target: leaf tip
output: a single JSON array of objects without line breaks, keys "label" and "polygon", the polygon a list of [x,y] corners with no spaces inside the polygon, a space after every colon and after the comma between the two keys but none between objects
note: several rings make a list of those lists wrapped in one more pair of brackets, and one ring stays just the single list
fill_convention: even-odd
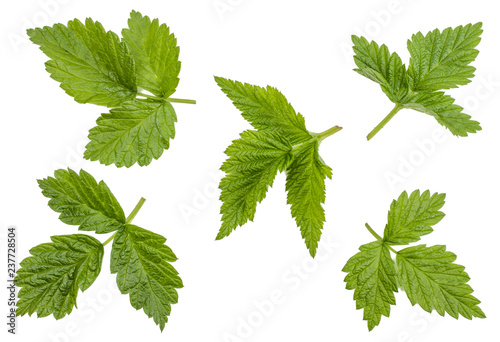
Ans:
[{"label": "leaf tip", "polygon": [[217,84],[221,87],[222,87],[223,83],[228,80],[222,77],[218,76],[215,76],[214,74],[214,79]]},{"label": "leaf tip", "polygon": [[27,35],[31,38],[33,37],[36,31],[36,29],[32,28],[28,28],[26,31]]}]

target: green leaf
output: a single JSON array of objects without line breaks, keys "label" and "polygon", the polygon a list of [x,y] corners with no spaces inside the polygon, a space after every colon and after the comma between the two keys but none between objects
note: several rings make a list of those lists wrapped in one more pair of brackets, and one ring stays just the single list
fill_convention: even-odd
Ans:
[{"label": "green leaf", "polygon": [[[195,104],[194,100],[171,98],[179,82],[178,76],[180,71],[179,50],[176,39],[165,24],[159,24],[158,19],[153,20],[133,10],[128,22],[129,28],[123,30],[123,41],[112,31],[106,31],[100,23],[88,18],[83,25],[78,19],[69,22],[67,26],[59,24],[53,26],[28,30],[28,34],[33,42],[51,59],[46,63],[46,67],[52,78],[60,82],[63,89],[79,103],[90,103],[112,107],[110,113],[104,114],[97,121],[98,126],[91,129],[89,137],[91,140],[84,155],[88,159],[107,165],[114,163],[119,167],[129,167],[137,162],[141,166],[150,164],[153,159],[158,159],[169,146],[169,140],[174,138],[175,132],[174,124],[177,119],[171,102]],[[147,90],[155,95],[138,92],[138,87]],[[136,96],[147,98],[140,100]]]},{"label": "green leaf", "polygon": [[251,123],[254,128],[258,130],[269,130],[280,134],[285,137],[293,145],[309,140],[311,137],[305,126],[304,117],[296,112],[281,92],[274,88],[269,86],[265,88],[223,78],[215,76],[215,80],[222,90],[238,109],[242,112],[242,116]]},{"label": "green leaf", "polygon": [[30,250],[31,256],[24,259],[21,263],[15,279],[15,284],[23,289],[19,291],[16,315],[21,316],[27,314],[32,315],[35,311],[38,317],[45,317],[51,314],[57,319],[63,318],[66,314],[70,314],[75,306],[78,290],[84,291],[91,286],[100,273],[104,251],[103,246],[99,241],[90,236],[79,234],[71,235],[51,236],[52,242],[39,245]]},{"label": "green leaf", "polygon": [[331,168],[324,163],[319,155],[319,141],[312,141],[295,148],[292,163],[287,169],[286,189],[288,193],[287,198],[287,203],[291,205],[291,212],[296,221],[298,227],[300,227],[301,234],[312,257],[315,256],[323,225],[325,221],[325,213],[322,205],[325,201],[325,178],[331,178],[332,174]]},{"label": "green leaf", "polygon": [[[354,297],[357,309],[365,308],[364,319],[368,321],[369,331],[380,323],[381,315],[389,316],[391,304],[396,305],[393,292],[397,292],[398,285],[404,290],[413,305],[418,304],[428,312],[435,310],[442,316],[447,312],[456,319],[460,315],[470,319],[474,317],[485,318],[483,311],[477,306],[481,302],[470,294],[474,291],[467,283],[470,279],[462,266],[453,263],[456,259],[456,255],[447,251],[445,246],[426,247],[426,245],[420,245],[397,251],[389,245],[401,245],[420,240],[420,237],[433,231],[431,226],[440,222],[444,215],[440,210],[444,204],[445,194],[436,193],[431,196],[428,190],[421,193],[417,189],[409,196],[405,191],[391,205],[383,239],[368,224],[364,225],[377,241],[360,246],[360,252],[349,259],[343,271],[349,273],[345,278],[346,288],[355,290]],[[396,253],[396,260],[391,260],[390,251]]]},{"label": "green leaf", "polygon": [[171,310],[171,304],[177,303],[178,297],[176,289],[183,286],[177,272],[170,263],[177,259],[169,247],[164,245],[166,238],[131,224],[145,202],[142,197],[126,219],[123,211],[111,192],[104,182],[97,183],[91,175],[82,170],[79,174],[69,169],[56,171],[54,178],[50,177],[39,181],[44,195],[50,198],[49,206],[61,214],[60,219],[69,224],[78,224],[82,230],[94,230],[98,233],[117,231],[102,244],[97,240],[86,235],[53,236],[52,243],[39,245],[31,250],[32,255],[21,262],[21,267],[15,280],[15,285],[20,286],[18,315],[37,313],[40,318],[53,313],[56,320],[70,313],[75,306],[78,289],[85,290],[93,283],[100,271],[105,245],[113,241],[111,256],[111,272],[117,273],[117,283],[121,292],[130,295],[131,305],[137,310],[142,308],[163,330]]},{"label": "green leaf", "polygon": [[29,29],[27,32],[32,42],[40,46],[41,50],[51,59],[44,64],[53,79],[61,83],[61,88],[79,103],[90,103],[112,107],[118,106],[125,101],[132,99],[136,96],[137,90],[134,61],[127,47],[116,34],[110,31],[106,32],[100,23],[87,18],[84,25],[78,19],[68,22],[67,26],[60,24],[56,24],[52,27]]},{"label": "green leaf", "polygon": [[480,43],[480,36],[482,32],[481,23],[459,26],[454,29],[450,28],[445,29],[442,33],[436,29],[425,36],[420,33],[415,34],[408,42],[408,47],[411,57],[407,72],[396,52],[391,54],[385,45],[378,46],[376,42],[368,42],[365,38],[353,36],[354,50],[355,54],[354,59],[358,69],[354,70],[381,85],[382,89],[389,99],[396,104],[390,113],[368,134],[367,139],[372,139],[401,109],[408,108],[431,115],[442,125],[449,129],[454,135],[464,137],[481,130],[479,122],[471,120],[470,116],[462,112],[463,108],[455,104],[453,98],[437,90],[454,88],[469,83],[474,74],[475,68],[469,65],[477,56],[479,51],[474,48]]},{"label": "green leaf", "polygon": [[223,204],[220,211],[222,215],[222,224],[216,239],[219,240],[229,235],[234,229],[245,224],[248,220],[253,221],[257,205],[265,198],[268,188],[272,186],[276,174],[284,170],[290,162],[292,149],[290,143],[275,133],[264,131],[245,131],[240,135],[240,139],[235,140],[224,152],[229,156],[220,169],[227,174],[221,181],[219,187],[222,191],[220,197]]},{"label": "green leaf", "polygon": [[414,242],[419,241],[421,236],[431,233],[433,230],[431,226],[440,222],[445,215],[442,211],[438,211],[444,206],[446,194],[433,193],[432,197],[427,189],[421,195],[419,190],[415,190],[409,197],[405,190],[399,197],[398,200],[394,200],[391,204],[388,216],[388,223],[385,228],[384,235],[384,241],[391,245],[405,245]]},{"label": "green leaf", "polygon": [[111,273],[117,273],[117,281],[118,287],[122,293],[130,295],[130,303],[136,310],[143,309],[148,317],[153,317],[155,323],[163,330],[171,311],[171,304],[177,303],[178,299],[176,288],[182,288],[183,284],[177,272],[170,263],[178,260],[171,249],[164,244],[166,239],[162,236],[136,226],[128,224],[118,231],[114,239],[111,254]]},{"label": "green leaf", "polygon": [[395,263],[391,258],[389,248],[379,241],[375,241],[361,246],[359,252],[348,260],[342,271],[348,273],[344,280],[348,290],[354,290],[354,297],[357,309],[364,309],[363,319],[367,321],[370,332],[375,326],[379,325],[382,315],[388,317],[390,313],[390,305],[396,305],[394,293],[398,291]]},{"label": "green leaf", "polygon": [[419,111],[432,116],[442,125],[449,129],[455,136],[468,136],[468,133],[475,133],[482,129],[478,121],[471,120],[471,116],[462,112],[463,108],[455,104],[452,97],[441,92],[435,92],[431,93],[416,93],[404,99],[402,105],[403,107]]},{"label": "green leaf", "polygon": [[424,37],[420,32],[412,36],[412,39],[408,41],[408,49],[411,56],[408,71],[409,84],[411,89],[416,92],[437,91],[435,90],[455,88],[461,85],[467,84],[474,75],[475,68],[469,65],[477,56],[479,52],[475,47],[479,44],[482,31],[482,23],[475,23],[477,24],[444,29],[442,33],[437,29],[429,33]]},{"label": "green leaf", "polygon": [[145,89],[162,98],[166,98],[173,94],[179,82],[178,76],[182,65],[178,59],[179,55],[179,48],[175,37],[164,23],[160,25],[158,19],[151,21],[148,16],[143,16],[138,12],[132,10],[127,29],[122,30],[123,41],[127,44],[136,62],[137,75],[139,87]]},{"label": "green leaf", "polygon": [[399,56],[395,53],[390,53],[386,45],[379,46],[375,41],[368,42],[364,37],[358,37],[353,35],[352,40],[354,44],[353,49],[355,53],[354,60],[358,67],[355,71],[375,82],[380,84],[382,89],[393,103],[399,103],[403,97],[407,94],[408,90],[406,75],[406,69]]},{"label": "green leaf", "polygon": [[228,158],[221,168],[226,174],[218,187],[222,190],[220,199],[223,203],[221,208],[222,224],[217,236],[217,240],[229,235],[236,227],[244,224],[249,220],[253,221],[257,205],[265,198],[267,190],[273,183],[277,172],[287,171],[287,178],[288,204],[291,204],[291,212],[296,221],[311,255],[315,256],[325,218],[325,214],[322,205],[325,201],[325,177],[331,178],[331,169],[323,162],[318,151],[320,143],[326,138],[339,131],[341,127],[335,126],[321,133],[310,133],[306,128],[303,116],[296,113],[287,100],[278,90],[269,86],[265,88],[217,77],[215,77],[216,82],[242,113],[242,115],[258,131],[247,131],[226,150]]},{"label": "green leaf", "polygon": [[457,320],[460,315],[468,319],[474,317],[483,318],[487,317],[477,305],[481,302],[470,294],[474,291],[467,283],[470,279],[463,266],[455,264],[456,255],[446,250],[445,246],[439,246],[426,247],[426,245],[419,245],[401,250],[396,256],[399,280],[413,306],[418,303],[427,313],[436,310],[442,317],[446,312]]},{"label": "green leaf", "polygon": [[59,219],[63,222],[70,225],[79,225],[79,230],[86,231],[95,231],[100,234],[114,231],[122,227],[125,222],[125,215],[120,205],[105,183],[101,180],[98,184],[95,179],[88,173],[81,169],[79,174],[70,169],[66,170],[61,169],[54,172],[54,176],[38,181],[40,187],[44,196],[50,198],[49,203],[49,207],[60,214]]},{"label": "green leaf", "polygon": [[175,110],[169,102],[164,100],[138,99],[123,103],[122,107],[110,109],[110,113],[103,114],[97,121],[97,126],[91,129],[89,133],[90,142],[87,144],[84,158],[94,161],[98,160],[102,164],[108,165],[113,163],[118,167],[124,166],[129,167],[136,163],[142,166],[150,164],[153,159],[157,159],[162,155],[164,150],[169,148],[169,140],[175,137],[175,129],[174,125],[177,120]]}]

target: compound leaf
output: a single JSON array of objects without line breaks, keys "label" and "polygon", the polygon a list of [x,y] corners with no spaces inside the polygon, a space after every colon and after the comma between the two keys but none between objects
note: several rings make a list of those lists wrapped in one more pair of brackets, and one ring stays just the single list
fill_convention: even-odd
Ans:
[{"label": "compound leaf", "polygon": [[479,53],[475,47],[479,44],[482,24],[478,23],[446,29],[442,32],[436,29],[424,36],[421,32],[414,34],[407,44],[411,56],[408,71],[396,53],[391,54],[385,45],[380,46],[374,42],[369,42],[363,37],[353,36],[354,61],[358,67],[355,71],[381,85],[382,90],[395,105],[391,112],[368,134],[367,139],[371,139],[401,110],[405,108],[416,110],[433,116],[439,123],[447,128],[456,136],[464,137],[481,130],[479,123],[466,114],[462,112],[463,108],[455,104],[454,99],[438,90],[454,88],[469,83],[474,74],[475,68],[469,64],[473,62]]},{"label": "compound leaf", "polygon": [[225,151],[229,158],[220,169],[227,174],[221,182],[219,187],[222,191],[220,198],[223,203],[221,209],[223,223],[216,239],[226,237],[237,227],[254,218],[257,204],[265,198],[268,187],[272,185],[277,172],[286,171],[287,177],[286,188],[288,192],[287,201],[291,206],[291,212],[299,228],[311,255],[315,256],[325,218],[325,214],[322,205],[325,201],[325,177],[331,178],[331,168],[324,163],[318,152],[321,141],[339,131],[341,127],[335,126],[322,133],[312,133],[307,130],[303,116],[295,111],[281,92],[270,86],[264,88],[218,77],[214,78],[223,91],[257,131],[246,131]]},{"label": "compound leaf", "polygon": [[[389,316],[391,304],[395,306],[394,292],[398,291],[398,286],[405,291],[412,305],[419,304],[427,313],[436,310],[442,317],[446,312],[457,320],[460,315],[470,320],[474,317],[485,318],[485,313],[477,306],[481,302],[472,295],[473,290],[467,283],[470,279],[463,266],[455,264],[456,255],[446,251],[446,247],[441,245],[430,247],[420,245],[397,251],[389,245],[401,245],[420,240],[420,237],[433,231],[431,226],[438,223],[445,215],[439,210],[444,205],[445,195],[436,193],[431,196],[428,190],[421,193],[417,189],[409,196],[405,191],[392,203],[388,216],[388,223],[384,232],[384,238],[380,237],[368,224],[364,225],[377,241],[360,246],[360,252],[349,259],[342,271],[349,273],[345,278],[346,288],[355,290],[354,297],[357,309],[364,308],[364,319],[368,321],[369,331],[380,323],[381,315]],[[391,260],[390,251],[396,253],[396,260]]]}]

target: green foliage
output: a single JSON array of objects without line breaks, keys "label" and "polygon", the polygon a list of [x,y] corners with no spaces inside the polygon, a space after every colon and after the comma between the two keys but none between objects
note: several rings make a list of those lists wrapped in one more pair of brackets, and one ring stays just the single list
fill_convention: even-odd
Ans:
[{"label": "green foliage", "polygon": [[129,167],[136,163],[142,166],[150,164],[153,159],[158,159],[162,154],[164,150],[169,148],[169,139],[173,139],[175,135],[175,123],[177,119],[174,109],[169,102],[137,99],[123,103],[121,107],[112,109],[97,120],[97,126],[91,129],[89,133],[90,141],[87,146],[84,154],[85,158],[93,161],[98,160],[105,165],[114,164],[118,167],[124,166]]},{"label": "green foliage", "polygon": [[313,258],[316,252],[321,235],[323,224],[325,221],[325,213],[322,205],[325,201],[326,197],[325,192],[325,179],[333,177],[331,168],[324,163],[319,155],[319,141],[315,141],[301,145],[294,152],[292,161],[287,170],[286,179],[287,203],[291,205],[291,213],[301,231],[301,234]]},{"label": "green foliage", "polygon": [[221,168],[227,175],[220,182],[221,195],[220,199],[223,203],[221,208],[222,224],[216,239],[221,239],[229,235],[233,230],[249,221],[253,221],[256,211],[257,204],[263,200],[277,173],[285,171],[287,175],[286,187],[288,194],[288,202],[291,206],[292,215],[295,219],[311,255],[315,256],[325,217],[322,205],[325,201],[325,178],[331,178],[332,171],[323,161],[318,153],[320,141],[342,129],[336,126],[322,133],[311,133],[306,128],[303,116],[295,111],[283,95],[276,89],[269,86],[264,88],[218,77],[214,78],[224,93],[232,100],[235,107],[241,111],[243,117],[256,129],[243,132],[225,151],[228,158]]},{"label": "green foliage", "polygon": [[[396,305],[394,293],[398,291],[398,285],[405,291],[412,305],[418,304],[426,311],[431,312],[435,310],[442,316],[446,313],[457,319],[460,315],[468,319],[475,317],[485,318],[485,314],[479,307],[480,301],[471,294],[473,290],[467,283],[470,279],[463,266],[454,263],[456,255],[446,250],[445,246],[433,246],[419,245],[396,251],[390,246],[397,245],[405,245],[420,240],[420,237],[433,231],[431,226],[438,223],[445,215],[439,210],[444,204],[445,195],[436,193],[431,196],[429,191],[422,192],[416,190],[409,196],[405,191],[391,205],[388,216],[388,222],[384,231],[384,238],[380,237],[367,223],[367,228],[378,241],[360,246],[360,252],[349,259],[343,269],[347,274],[345,280],[347,289],[353,290],[357,309],[364,309],[363,319],[367,321],[369,331],[379,324],[382,316],[390,317],[390,305]],[[391,260],[390,251],[396,253],[396,260]]]},{"label": "green foliage", "polygon": [[80,230],[102,233],[116,232],[103,243],[90,236],[79,234],[51,237],[52,242],[39,245],[30,250],[31,256],[22,261],[14,283],[20,287],[17,315],[37,313],[38,317],[44,317],[52,314],[57,319],[62,318],[76,307],[76,298],[79,290],[84,291],[91,285],[100,273],[104,249],[109,242],[113,241],[111,253],[111,273],[117,273],[117,286],[123,294],[129,294],[131,305],[136,309],[143,309],[148,317],[152,317],[157,325],[163,330],[171,311],[171,305],[178,302],[177,288],[183,288],[182,281],[171,263],[178,260],[171,249],[165,245],[166,239],[162,236],[131,224],[145,200],[141,199],[130,215],[125,219],[121,206],[103,181],[98,183],[91,175],[81,169],[80,174],[70,170],[56,170],[54,177],[38,181],[43,194],[50,199],[49,206],[60,214],[60,219],[67,224],[78,225]]},{"label": "green foliage", "polygon": [[170,263],[178,260],[170,248],[165,245],[166,239],[162,236],[136,226],[128,224],[118,231],[113,243],[111,254],[111,273],[117,273],[117,283],[121,292],[130,295],[131,305],[136,309],[143,309],[148,316],[153,318],[156,324],[163,330],[171,311],[171,304],[178,303],[178,296],[176,288],[182,288],[183,284],[177,272]]},{"label": "green foliage", "polygon": [[407,45],[411,57],[408,69],[408,81],[411,89],[416,92],[421,92],[434,91],[444,89],[456,88],[460,85],[468,84],[474,75],[475,67],[468,65],[473,62],[479,53],[475,48],[479,43],[482,32],[482,22],[454,28],[447,28],[441,32],[437,29],[424,35],[420,32],[412,36]]},{"label": "green foliage", "polygon": [[78,290],[84,291],[91,286],[101,271],[102,260],[104,253],[104,248],[100,241],[90,236],[82,234],[51,236],[52,242],[39,245],[30,250],[31,256],[22,261],[15,280],[15,284],[23,289],[19,291],[16,315],[19,316],[26,314],[32,315],[35,311],[38,317],[45,317],[51,314],[57,319],[63,318],[66,314],[70,314],[76,305]]},{"label": "green foliage", "polygon": [[56,24],[52,27],[46,26],[42,28],[28,29],[27,33],[33,43],[39,45],[41,50],[51,59],[44,64],[53,79],[61,83],[62,88],[79,103],[89,103],[111,107],[115,107],[126,101],[134,98],[137,93],[137,85],[134,61],[127,47],[116,34],[110,31],[106,31],[100,23],[87,18],[84,24],[77,19],[68,22],[67,26],[60,24]]},{"label": "green foliage", "polygon": [[390,208],[388,215],[388,222],[384,231],[384,240],[391,245],[406,245],[410,243],[419,241],[421,236],[431,233],[433,230],[431,226],[440,222],[445,215],[443,212],[439,211],[445,203],[446,194],[440,194],[436,193],[431,196],[429,190],[425,191],[421,194],[419,190],[415,190],[409,197],[406,191],[401,194],[398,199],[392,202]]},{"label": "green foliage", "polygon": [[391,112],[367,137],[369,141],[396,113],[405,108],[412,109],[431,115],[442,125],[449,129],[452,134],[463,137],[481,130],[479,123],[466,114],[462,112],[463,108],[453,103],[454,99],[440,91],[468,84],[474,75],[475,68],[470,65],[478,55],[478,50],[474,48],[479,44],[482,31],[482,23],[445,29],[441,32],[437,29],[425,35],[419,32],[408,41],[408,48],[411,58],[407,69],[397,54],[389,52],[387,46],[368,41],[363,37],[352,36],[354,54],[354,60],[357,66],[356,72],[380,84],[382,90],[395,105]]},{"label": "green foliage", "polygon": [[398,103],[405,97],[408,92],[408,86],[406,73],[406,69],[397,53],[390,53],[386,45],[379,46],[375,41],[369,42],[363,37],[352,36],[352,40],[354,44],[353,49],[355,53],[354,60],[358,67],[355,71],[364,76],[381,85],[381,88],[391,101]]},{"label": "green foliage", "polygon": [[55,171],[54,176],[38,181],[39,186],[42,190],[42,194],[46,197],[50,198],[49,203],[49,207],[60,214],[59,219],[63,222],[70,225],[79,225],[79,230],[86,231],[95,231],[99,234],[108,233],[116,230],[122,227],[125,222],[125,215],[120,205],[105,183],[101,180],[98,184],[90,174],[82,169],[79,174],[70,169],[66,170],[60,169]]},{"label": "green foliage", "polygon": [[[129,167],[136,163],[142,166],[150,164],[153,159],[158,159],[169,146],[169,140],[175,137],[174,123],[178,120],[171,102],[194,103],[196,101],[171,98],[179,82],[180,62],[176,38],[165,24],[160,25],[158,19],[152,20],[133,10],[128,23],[129,28],[122,31],[123,39],[111,31],[106,31],[100,23],[88,18],[83,25],[77,18],[66,25],[61,24],[28,30],[29,38],[51,59],[44,64],[52,78],[60,83],[62,89],[80,103],[90,103],[114,108],[97,119],[97,126],[90,130],[90,141],[84,154],[84,158],[107,165],[114,163],[118,167]],[[153,95],[142,93],[141,89],[151,92]]]},{"label": "green foliage", "polygon": [[454,253],[446,251],[446,247],[440,245],[429,247],[425,245],[412,246],[398,252],[396,258],[399,280],[413,306],[418,303],[427,313],[435,310],[442,316],[446,313],[457,319],[460,315],[468,319],[474,317],[485,318],[483,311],[477,306],[481,302],[470,294],[474,291],[467,283],[470,279],[463,266],[454,263],[457,257]]},{"label": "green foliage", "polygon": [[292,147],[288,141],[284,140],[277,134],[264,131],[245,131],[240,135],[240,139],[236,140],[226,149],[226,153],[229,157],[220,169],[228,174],[221,180],[220,187],[222,191],[220,198],[223,203],[221,208],[222,218],[222,225],[216,239],[220,239],[229,235],[236,227],[244,224],[249,220],[253,220],[257,204],[265,198],[268,187],[272,185],[276,174],[284,170],[290,164]]},{"label": "green foliage", "polygon": [[354,297],[357,309],[364,309],[363,319],[367,321],[369,330],[371,330],[380,323],[382,315],[388,317],[390,313],[390,305],[396,305],[394,293],[398,291],[396,269],[395,265],[391,257],[389,248],[378,240],[361,246],[358,253],[350,258],[343,269],[343,271],[348,273],[345,279],[347,289],[354,290]]},{"label": "green foliage", "polygon": [[476,121],[470,119],[470,116],[462,112],[463,108],[453,102],[455,101],[451,96],[443,94],[445,92],[436,91],[429,93],[415,93],[405,99],[405,102],[401,104],[401,108],[406,108],[411,109],[433,116],[440,124],[444,126],[457,136],[466,136],[470,133],[474,133],[481,130],[480,124]]},{"label": "green foliage", "polygon": [[176,38],[170,31],[166,24],[159,24],[159,20],[155,19],[151,21],[149,17],[143,16],[138,12],[132,11],[130,19],[128,21],[128,29],[122,29],[123,41],[127,44],[133,57],[136,62],[138,82],[138,86],[162,98],[167,98],[174,93],[179,82],[178,76],[180,71],[181,63],[178,59],[179,57],[179,49]]}]

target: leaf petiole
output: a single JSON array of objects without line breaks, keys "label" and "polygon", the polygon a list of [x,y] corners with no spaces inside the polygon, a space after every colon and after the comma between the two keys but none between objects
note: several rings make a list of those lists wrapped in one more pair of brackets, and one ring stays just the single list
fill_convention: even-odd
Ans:
[{"label": "leaf petiole", "polygon": [[103,244],[103,247],[107,245],[107,244],[113,240],[117,233],[116,231],[115,231],[110,238],[109,238],[104,242],[103,242],[102,246]]},{"label": "leaf petiole", "polygon": [[326,138],[342,130],[342,127],[336,126],[333,127],[323,132],[319,133],[318,133],[317,137],[319,143],[320,142]]},{"label": "leaf petiole", "polygon": [[370,233],[379,241],[387,246],[390,250],[396,254],[399,253],[395,250],[390,246],[384,242],[384,239],[373,230],[368,223],[365,223],[365,226]]},{"label": "leaf petiole", "polygon": [[165,100],[168,100],[170,102],[179,103],[192,104],[196,104],[196,100],[185,99],[171,98],[170,97]]},{"label": "leaf petiole", "polygon": [[146,199],[141,197],[141,198],[133,210],[126,219],[125,223],[128,224],[130,224],[138,213],[146,200]]},{"label": "leaf petiole", "polygon": [[[130,224],[138,213],[143,205],[145,203],[146,199],[141,197],[141,198],[133,210],[130,214],[126,219],[125,224]],[[116,231],[114,234],[103,243],[103,246],[105,246],[112,241],[117,233]]]},{"label": "leaf petiole", "polygon": [[402,109],[405,108],[399,104],[396,104],[394,108],[391,111],[374,129],[367,135],[367,139],[368,141],[372,139],[392,118]]},{"label": "leaf petiole", "polygon": [[333,127],[323,132],[319,133],[315,133],[309,132],[312,136],[312,138],[306,141],[293,146],[292,147],[293,151],[297,149],[301,146],[315,140],[319,143],[320,143],[326,138],[332,135],[341,130],[342,130],[342,127],[336,126]]},{"label": "leaf petiole", "polygon": [[196,104],[196,100],[185,99],[171,98],[170,97],[165,99],[165,98],[158,97],[153,95],[146,94],[141,92],[137,92],[137,95],[145,97],[151,99],[161,100],[165,100],[170,102],[179,103],[192,104]]}]

